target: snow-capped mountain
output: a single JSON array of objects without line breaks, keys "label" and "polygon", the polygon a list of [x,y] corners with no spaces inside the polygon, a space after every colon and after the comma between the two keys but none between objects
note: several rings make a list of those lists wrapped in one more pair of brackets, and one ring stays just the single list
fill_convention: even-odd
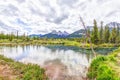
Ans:
[{"label": "snow-capped mountain", "polygon": [[57,34],[59,33],[55,30],[54,30],[50,33],[53,34]]},{"label": "snow-capped mountain", "polygon": [[119,26],[120,28],[120,23],[116,22],[111,22],[105,25],[109,26],[111,28]]},{"label": "snow-capped mountain", "polygon": [[59,35],[63,36],[61,35],[65,36],[69,35],[69,33],[65,31],[61,32],[63,31],[58,31],[54,30],[50,33],[53,34]]},{"label": "snow-capped mountain", "polygon": [[70,34],[65,31],[64,32],[60,31],[53,30],[53,31],[49,33],[42,36],[42,37],[51,38],[64,38],[68,36]]},{"label": "snow-capped mountain", "polygon": [[65,31],[64,30],[63,35],[68,36],[69,34],[69,33]]},{"label": "snow-capped mountain", "polygon": [[36,34],[32,34],[28,36],[32,37],[36,37],[47,38],[64,38],[68,36],[69,34],[69,33],[65,31],[61,32],[63,31],[58,31],[54,30],[51,32],[43,35],[39,34],[38,35]]}]

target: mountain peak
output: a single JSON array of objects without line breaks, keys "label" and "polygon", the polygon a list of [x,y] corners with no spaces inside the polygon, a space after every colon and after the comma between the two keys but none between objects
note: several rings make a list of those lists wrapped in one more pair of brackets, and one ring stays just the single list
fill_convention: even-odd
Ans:
[{"label": "mountain peak", "polygon": [[115,27],[120,26],[120,23],[116,22],[111,22],[107,24],[106,25],[110,27]]},{"label": "mountain peak", "polygon": [[60,36],[65,35],[65,36],[69,35],[69,33],[65,31],[62,31],[58,30],[60,31],[53,30],[51,33],[51,34],[62,35]]},{"label": "mountain peak", "polygon": [[57,32],[58,31],[54,30],[50,33],[55,34],[57,34]]}]

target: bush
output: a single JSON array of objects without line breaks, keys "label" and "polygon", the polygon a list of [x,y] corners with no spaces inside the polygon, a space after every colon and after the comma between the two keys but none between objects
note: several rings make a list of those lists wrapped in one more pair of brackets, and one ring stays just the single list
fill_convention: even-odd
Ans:
[{"label": "bush", "polygon": [[90,79],[92,79],[96,77],[98,72],[98,68],[100,65],[101,64],[105,61],[109,60],[106,58],[108,57],[103,56],[99,56],[95,58],[92,62],[90,66],[90,68],[88,74],[87,74]]},{"label": "bush", "polygon": [[97,80],[115,80],[114,76],[113,78],[114,74],[114,70],[113,72],[112,69],[108,66],[105,64],[103,64],[98,67]]},{"label": "bush", "polygon": [[33,65],[29,64],[22,70],[24,71],[23,74],[24,74],[23,77],[24,80],[46,80],[45,77],[46,79],[45,73],[44,75],[45,71],[45,70],[41,68],[37,65]]},{"label": "bush", "polygon": [[115,60],[116,62],[116,57],[115,59],[114,55],[110,55],[108,56],[98,56],[94,59],[93,60],[88,71],[88,74],[87,75],[90,80],[95,80],[93,79],[98,80],[120,80],[119,76],[116,75],[115,70],[113,70],[109,63],[111,63],[112,60],[113,64]]},{"label": "bush", "polygon": [[94,67],[98,67],[100,63],[104,62],[102,61],[107,61],[109,59],[105,56],[100,56],[96,57],[92,62],[91,65],[94,69]]},{"label": "bush", "polygon": [[115,59],[114,55],[110,55],[109,58],[110,61],[116,61],[116,57]]}]

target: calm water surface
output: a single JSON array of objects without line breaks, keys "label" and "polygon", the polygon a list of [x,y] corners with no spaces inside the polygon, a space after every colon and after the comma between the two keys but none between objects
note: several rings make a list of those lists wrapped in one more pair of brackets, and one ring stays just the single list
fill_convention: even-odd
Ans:
[{"label": "calm water surface", "polygon": [[[50,76],[52,80],[54,75],[50,70],[51,69],[52,69],[51,71],[54,71],[54,73],[57,73],[57,69],[55,69],[56,68],[58,68],[58,71],[61,73],[59,74],[63,74],[62,77],[65,76],[63,77],[70,76],[78,76],[78,80],[80,80],[79,76],[80,77],[81,76],[85,77],[87,75],[85,75],[87,71],[87,69],[93,56],[91,53],[90,55],[91,51],[89,50],[80,49],[79,47],[73,47],[57,45],[55,46],[56,45],[46,46],[37,46],[29,45],[27,46],[17,46],[13,47],[3,46],[0,47],[0,54],[1,54],[9,58],[11,58],[17,61],[25,63],[32,63],[37,64],[41,66],[46,68],[48,70],[48,74],[53,74],[52,76]],[[102,54],[105,54],[114,50],[116,48],[111,48],[109,49],[96,49],[96,51]],[[59,77],[58,76],[57,74],[57,77],[55,75],[54,78],[55,78]],[[53,69],[52,67],[54,67],[55,70],[55,71]],[[59,80],[58,78],[57,80]]]}]

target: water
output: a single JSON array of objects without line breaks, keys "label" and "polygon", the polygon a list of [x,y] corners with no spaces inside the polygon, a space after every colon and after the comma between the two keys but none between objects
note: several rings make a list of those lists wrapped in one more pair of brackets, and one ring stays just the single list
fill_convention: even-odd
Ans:
[{"label": "water", "polygon": [[[74,47],[58,45],[42,46],[29,45],[27,46],[13,46],[15,47],[1,46],[0,49],[0,54],[1,54],[9,58],[11,58],[17,61],[25,63],[30,63],[37,64],[46,69],[46,74],[48,74],[50,79],[53,80],[57,79],[58,80],[64,79],[69,80],[75,79],[76,80],[81,80],[81,79],[86,77],[87,70],[91,61],[92,57],[93,59],[93,54],[89,54],[92,52],[89,50],[85,50],[78,47]],[[98,52],[102,54],[105,54],[114,50],[116,48],[111,48],[107,49],[108,48],[104,49],[96,49],[96,52]]]}]

